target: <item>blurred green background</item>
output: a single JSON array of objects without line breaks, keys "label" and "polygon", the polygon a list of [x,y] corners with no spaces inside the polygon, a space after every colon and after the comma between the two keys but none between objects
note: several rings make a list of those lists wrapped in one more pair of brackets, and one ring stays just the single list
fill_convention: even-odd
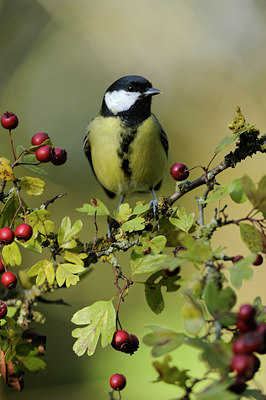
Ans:
[{"label": "blurred green background", "polygon": [[[153,109],[168,135],[170,144],[169,167],[178,160],[191,167],[200,164],[207,165],[219,141],[228,133],[227,124],[235,116],[235,107],[239,104],[248,121],[255,124],[265,133],[266,120],[266,5],[264,0],[137,0],[133,1],[121,0],[0,0],[0,113],[10,110],[19,115],[20,123],[14,134],[15,144],[29,145],[32,135],[39,131],[49,132],[55,146],[67,148],[69,161],[62,167],[47,166],[47,189],[42,198],[33,199],[33,204],[39,204],[59,193],[69,194],[51,206],[52,216],[58,225],[64,215],[69,215],[73,221],[84,216],[74,210],[92,197],[99,197],[113,210],[118,202],[109,200],[97,183],[82,152],[82,142],[88,121],[98,112],[104,91],[115,79],[128,74],[140,74],[151,80],[154,86],[164,92],[153,100]],[[77,358],[72,351],[71,324],[70,319],[75,311],[99,299],[109,299],[114,292],[112,272],[109,265],[97,264],[93,272],[77,286],[49,297],[63,297],[72,307],[42,305],[47,318],[46,324],[37,328],[47,335],[47,370],[36,375],[26,374],[25,388],[22,393],[0,386],[0,400],[72,399],[74,395],[77,400],[108,399],[108,378],[113,373],[119,372],[127,375],[128,383],[122,397],[128,400],[167,399],[177,397],[179,392],[169,385],[151,383],[157,376],[151,365],[150,349],[144,346],[132,358],[109,349],[97,349],[95,356]],[[179,292],[166,295],[166,311],[157,317],[146,306],[142,286],[135,284],[121,309],[121,319],[125,329],[142,337],[147,331],[145,324],[159,324],[177,330],[183,329],[180,313],[182,298]],[[259,155],[252,159],[248,159],[234,170],[225,172],[218,179],[221,184],[247,173],[257,182],[265,170],[265,160]],[[259,293],[266,304],[265,279],[265,266],[255,269],[254,280],[244,284],[239,293],[239,304],[250,301]],[[228,227],[214,237],[214,243],[228,245],[230,254],[248,254],[235,227]],[[180,367],[192,369],[198,377],[202,373],[195,350],[189,351],[184,347],[171,354]],[[8,136],[2,129],[0,133],[1,155],[9,157],[10,151]],[[90,241],[94,234],[92,221],[84,218],[83,240]],[[195,196],[202,193],[198,190],[179,201],[190,210],[195,210]],[[167,174],[160,193],[169,196],[174,190],[174,183]],[[266,363],[263,359],[261,372],[257,374],[255,386],[266,388],[265,383]],[[250,208],[246,203],[241,210],[231,203],[228,210],[240,216]],[[23,268],[32,265],[33,260],[24,253]],[[127,271],[128,265],[127,256],[120,257],[122,265]],[[198,177],[201,171],[196,170],[191,173],[191,179]],[[134,196],[128,200],[132,205],[140,197]],[[99,224],[101,232],[107,230],[104,222]],[[183,272],[184,279],[192,273],[192,269]],[[20,170],[21,176],[30,174],[25,170]]]}]

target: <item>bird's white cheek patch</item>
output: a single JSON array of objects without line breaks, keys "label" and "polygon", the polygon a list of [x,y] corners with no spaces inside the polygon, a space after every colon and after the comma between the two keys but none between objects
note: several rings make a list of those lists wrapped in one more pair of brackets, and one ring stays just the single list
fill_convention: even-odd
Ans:
[{"label": "bird's white cheek patch", "polygon": [[121,112],[129,110],[134,104],[140,96],[140,93],[136,92],[128,92],[124,90],[117,90],[119,91],[107,92],[105,95],[105,102],[109,110],[115,115]]}]

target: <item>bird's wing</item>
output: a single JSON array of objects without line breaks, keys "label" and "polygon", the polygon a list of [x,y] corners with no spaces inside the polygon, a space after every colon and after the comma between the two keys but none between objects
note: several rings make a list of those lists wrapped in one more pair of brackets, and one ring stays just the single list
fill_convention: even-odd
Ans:
[{"label": "bird's wing", "polygon": [[[154,118],[160,127],[160,139],[163,147],[167,156],[168,156],[168,153],[169,145],[167,136],[164,130],[158,120],[154,114],[152,114]],[[160,189],[162,183],[162,179],[154,188],[156,191]]]},{"label": "bird's wing", "polygon": [[[90,163],[92,170],[96,178],[97,178],[93,165],[92,161],[91,152],[91,147],[89,141],[89,135],[90,131],[88,131],[84,138],[83,143],[83,148],[85,152],[87,158]],[[117,195],[116,194],[108,190],[102,185],[101,185],[105,191],[107,195],[111,198],[113,198]]]},{"label": "bird's wing", "polygon": [[167,156],[168,154],[168,147],[169,149],[168,139],[166,134],[164,130],[158,120],[154,114],[152,114],[153,116],[160,128],[160,136],[161,142],[166,153]]}]

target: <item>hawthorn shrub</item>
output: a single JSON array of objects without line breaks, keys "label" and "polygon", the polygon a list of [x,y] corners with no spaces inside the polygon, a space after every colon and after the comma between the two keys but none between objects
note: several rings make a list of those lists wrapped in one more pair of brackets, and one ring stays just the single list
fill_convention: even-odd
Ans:
[{"label": "hawthorn shrub", "polygon": [[[183,394],[179,399],[209,400],[214,398],[228,400],[243,398],[262,400],[266,396],[258,389],[250,389],[250,382],[260,368],[260,358],[266,353],[266,338],[265,309],[258,295],[251,304],[245,304],[236,310],[236,290],[241,287],[243,280],[252,279],[254,268],[262,268],[266,244],[265,232],[266,214],[266,175],[256,184],[246,174],[221,187],[216,181],[216,176],[257,153],[265,153],[266,137],[254,126],[247,123],[239,108],[230,126],[231,133],[220,142],[207,166],[188,167],[179,161],[172,166],[171,173],[176,182],[172,196],[159,198],[155,218],[152,207],[140,200],[133,209],[127,203],[121,204],[119,211],[110,212],[103,202],[93,198],[89,204],[85,204],[77,210],[90,217],[95,230],[94,241],[84,244],[78,235],[82,228],[82,219],[72,222],[68,216],[64,217],[57,232],[48,207],[63,195],[53,197],[33,210],[23,199],[23,194],[37,196],[43,194],[45,187],[43,179],[31,176],[16,177],[17,168],[27,168],[31,173],[45,175],[42,163],[52,162],[55,166],[64,164],[67,159],[67,151],[54,147],[47,133],[41,132],[34,134],[30,147],[18,146],[15,150],[12,135],[18,124],[19,118],[11,112],[4,113],[1,120],[3,128],[8,131],[13,161],[0,156],[0,200],[2,204],[0,215],[1,282],[0,291],[0,373],[6,384],[22,391],[25,372],[37,372],[47,367],[41,356],[45,353],[45,335],[32,328],[32,322],[44,323],[45,317],[38,310],[38,305],[48,292],[78,284],[81,278],[86,278],[92,264],[102,261],[110,264],[114,274],[115,294],[109,301],[98,300],[73,314],[72,321],[77,326],[71,334],[75,340],[73,349],[77,356],[94,354],[100,338],[102,347],[110,345],[116,350],[134,357],[134,352],[142,350],[137,336],[123,329],[119,316],[120,303],[129,295],[135,280],[142,280],[147,304],[154,313],[159,314],[164,310],[163,287],[169,292],[181,291],[186,300],[182,310],[186,333],[178,332],[153,325],[143,339],[144,344],[151,347],[151,353],[157,360],[153,362],[158,382],[162,381],[182,388]],[[189,371],[172,364],[170,353],[184,344],[198,350],[207,371],[201,376],[195,376]],[[246,256],[232,254],[221,245],[215,249],[212,245],[213,235],[227,225],[237,226],[241,237],[250,254]],[[121,391],[132,384],[123,374],[114,372],[110,379],[109,399],[121,398]],[[240,204],[250,202],[250,212],[235,219],[226,214],[226,207],[220,208],[220,199]],[[176,204],[177,200],[202,185],[202,196],[195,201],[195,213],[190,213]],[[13,266],[20,266],[22,261],[21,248],[40,254],[40,260],[25,270],[20,269],[17,277],[12,271]],[[188,283],[181,280],[182,268],[188,263],[193,263],[197,277]],[[119,262],[119,252],[127,252],[131,273],[126,277]],[[106,218],[109,226],[108,235],[98,237],[97,218]],[[231,149],[216,166],[211,167],[217,156],[231,145]],[[188,181],[189,171],[197,168],[200,177],[193,181]],[[213,208],[213,218],[206,222],[205,208]],[[43,249],[49,249],[50,256],[44,259],[42,255]],[[173,249],[171,256],[165,253],[166,246]],[[230,281],[225,278],[224,271],[229,271]]]}]

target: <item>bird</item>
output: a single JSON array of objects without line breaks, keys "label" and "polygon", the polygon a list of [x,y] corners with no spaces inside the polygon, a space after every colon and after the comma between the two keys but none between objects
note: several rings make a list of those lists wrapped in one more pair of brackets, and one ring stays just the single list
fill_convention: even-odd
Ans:
[{"label": "bird", "polygon": [[109,86],[104,95],[99,113],[90,121],[83,143],[85,154],[97,179],[109,197],[113,199],[116,195],[120,196],[118,210],[128,193],[152,191],[153,199],[150,203],[156,213],[157,200],[154,192],[160,188],[167,166],[168,150],[168,140],[166,134],[158,120],[151,111],[151,101],[153,96],[162,93],[160,90],[153,88],[151,82],[142,76],[134,75],[127,75],[117,80]]}]

